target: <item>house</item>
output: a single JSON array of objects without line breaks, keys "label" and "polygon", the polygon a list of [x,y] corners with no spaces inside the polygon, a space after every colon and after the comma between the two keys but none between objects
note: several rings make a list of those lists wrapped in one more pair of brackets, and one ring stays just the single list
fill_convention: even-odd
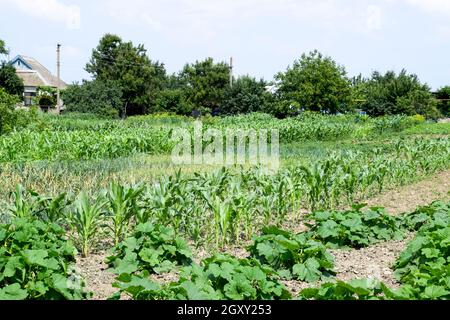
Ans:
[{"label": "house", "polygon": [[[37,94],[38,88],[43,86],[57,88],[58,86],[58,78],[52,74],[49,70],[36,60],[33,58],[21,55],[19,55],[9,62],[16,68],[16,72],[19,77],[23,80],[24,84],[24,102],[25,106],[29,106],[32,104],[32,100]],[[61,80],[59,85],[60,89],[64,89],[68,85],[63,81]]]}]

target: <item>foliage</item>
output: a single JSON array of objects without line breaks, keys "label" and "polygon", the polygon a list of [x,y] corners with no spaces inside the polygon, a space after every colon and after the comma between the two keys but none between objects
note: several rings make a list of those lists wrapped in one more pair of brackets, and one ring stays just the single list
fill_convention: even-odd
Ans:
[{"label": "foliage", "polygon": [[386,294],[393,297],[394,293],[383,284],[377,281],[364,279],[356,279],[348,282],[339,281],[326,283],[317,288],[308,288],[301,291],[299,295],[299,299],[314,300],[386,300]]},{"label": "foliage", "polygon": [[404,284],[402,290],[414,298],[425,299],[450,299],[450,293],[450,203],[436,202],[429,206],[420,208],[415,212],[406,216],[406,225],[414,229],[419,229],[417,235],[409,244],[406,250],[402,252],[395,265],[395,274],[398,280]]},{"label": "foliage", "polygon": [[326,251],[326,247],[322,243],[310,240],[306,234],[299,234],[295,235],[285,231],[270,226],[270,228],[263,228],[261,236],[254,238],[254,242],[248,249],[252,256],[258,259],[261,263],[269,265],[274,269],[282,276],[308,282],[315,282],[325,277],[333,274],[334,258]]},{"label": "foliage", "polygon": [[43,221],[54,223],[60,222],[65,216],[65,209],[69,206],[70,202],[65,193],[63,193],[55,197],[48,197],[42,196],[37,193],[30,190],[26,190],[23,185],[18,184],[13,192],[10,193],[11,203],[8,207],[9,215],[13,217],[20,218],[39,219]]},{"label": "foliage", "polygon": [[22,79],[16,75],[16,69],[11,65],[3,62],[0,68],[0,88],[4,88],[7,93],[18,96],[18,97],[22,97],[24,92],[24,84]]},{"label": "foliage", "polygon": [[113,81],[102,81],[97,80],[93,81],[85,81],[80,85],[72,85],[62,91],[62,98],[66,107],[68,112],[73,112],[90,113],[106,117],[107,118],[118,118],[123,112],[122,92],[118,84]]},{"label": "foliage", "polygon": [[194,106],[187,101],[184,90],[180,89],[164,89],[158,94],[154,111],[159,112],[163,112],[174,113],[180,115],[191,115],[193,110],[194,110]]},{"label": "foliage", "polygon": [[68,222],[74,236],[74,240],[80,249],[83,256],[88,257],[90,252],[96,241],[98,241],[98,233],[100,226],[102,214],[104,215],[104,209],[106,204],[105,200],[100,197],[90,200],[87,194],[83,190],[74,203],[75,207],[74,210],[69,213]]},{"label": "foliage", "polygon": [[34,99],[34,100],[33,104],[36,105],[41,106],[52,107],[56,105],[57,103],[57,96],[56,89],[52,87],[46,86],[42,86],[37,88],[37,95]]},{"label": "foliage", "polygon": [[118,275],[125,274],[133,274],[139,272],[146,271],[150,273],[164,273],[172,270],[175,266],[182,265],[189,265],[192,261],[192,254],[185,241],[181,238],[176,236],[174,230],[160,225],[154,225],[150,223],[140,224],[135,228],[133,235],[127,238],[116,246],[113,250],[113,255],[108,257],[107,261],[113,272]]},{"label": "foliage", "polygon": [[15,106],[20,100],[15,96],[8,94],[4,89],[0,87],[0,135],[10,131],[14,128],[17,115],[15,112]]},{"label": "foliage", "polygon": [[84,292],[84,282],[74,271],[74,266],[76,250],[73,245],[65,240],[65,231],[57,225],[36,220],[22,218],[13,220],[12,224],[0,225],[0,300],[22,300],[26,299],[33,300],[78,300],[87,298],[88,294]]},{"label": "foliage", "polygon": [[112,227],[111,226],[114,236],[114,242],[117,246],[121,240],[122,241],[128,230],[129,225],[133,216],[137,214],[139,209],[138,206],[138,199],[144,190],[144,186],[136,187],[126,187],[115,182],[112,182],[107,192],[107,197],[111,213]]},{"label": "foliage", "polygon": [[262,80],[257,81],[256,79],[249,76],[243,76],[234,81],[233,86],[229,86],[225,89],[223,101],[220,107],[220,113],[226,115],[245,114],[264,111],[268,110],[268,104],[271,97],[270,93],[266,92],[266,83]]},{"label": "foliage", "polygon": [[[276,76],[276,80],[280,82],[278,91],[279,99],[285,102],[297,104],[296,109],[300,109],[330,113],[345,112],[349,110],[351,92],[349,79],[346,76],[346,72],[344,67],[340,66],[329,57],[324,56],[316,50],[308,54],[303,54],[299,60],[294,61],[293,66],[288,68],[285,73],[280,73]],[[289,114],[288,109],[284,113]]]},{"label": "foliage", "polygon": [[8,54],[8,49],[7,51],[6,45],[4,41],[5,40],[1,40],[0,38],[0,55]]},{"label": "foliage", "polygon": [[438,102],[438,108],[441,113],[445,116],[449,117],[450,115],[450,86],[447,86],[440,88],[438,92],[436,98],[441,99],[443,99]]},{"label": "foliage", "polygon": [[436,201],[428,206],[424,206],[419,208],[414,212],[402,215],[402,221],[403,227],[411,231],[426,230],[424,229],[435,227],[436,224],[443,226],[450,223],[450,204],[440,201]]},{"label": "foliage", "polygon": [[417,76],[413,74],[408,74],[406,70],[402,70],[398,75],[391,70],[384,75],[378,72],[374,72],[371,78],[362,83],[365,100],[361,105],[362,109],[372,116],[399,114],[411,115],[420,114],[430,118],[434,118],[439,117],[439,113],[436,107],[437,103],[432,95],[428,86],[421,83]]},{"label": "foliage", "polygon": [[402,239],[403,235],[398,219],[386,213],[383,208],[371,208],[365,212],[360,210],[365,206],[354,206],[353,210],[342,212],[333,211],[329,212],[316,212],[307,216],[308,225],[313,238],[321,241],[331,247],[343,247],[347,246],[359,248],[381,241],[385,241],[393,239],[398,240]]},{"label": "foliage", "polygon": [[158,300],[163,299],[172,300],[268,300],[289,299],[291,296],[284,286],[277,281],[274,271],[260,265],[256,260],[242,259],[237,259],[228,255],[218,254],[203,261],[201,266],[194,265],[182,269],[179,280],[162,287],[148,280],[143,276],[131,276],[125,273],[119,277],[115,286],[129,294],[135,299],[144,300]]},{"label": "foliage", "polygon": [[92,75],[94,79],[103,83],[108,86],[112,80],[122,92],[122,108],[120,111],[121,116],[147,113],[152,110],[158,93],[163,87],[166,77],[164,65],[158,62],[151,61],[147,54],[147,51],[143,45],[134,46],[133,42],[124,42],[118,35],[106,34],[100,40],[99,44],[93,51],[90,61],[86,66],[86,71]]},{"label": "foliage", "polygon": [[216,111],[219,109],[224,97],[225,90],[229,84],[230,72],[229,66],[225,63],[214,63],[213,58],[208,58],[203,61],[197,61],[192,64],[186,64],[179,75],[179,80],[182,85],[188,103],[194,106],[196,110],[202,113],[211,113]]}]

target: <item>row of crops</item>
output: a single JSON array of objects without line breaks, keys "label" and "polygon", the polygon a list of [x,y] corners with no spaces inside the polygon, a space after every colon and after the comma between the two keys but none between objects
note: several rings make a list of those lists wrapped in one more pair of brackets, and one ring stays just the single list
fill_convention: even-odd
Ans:
[{"label": "row of crops", "polygon": [[64,194],[54,198],[44,198],[19,186],[11,195],[10,214],[21,217],[34,216],[46,212],[46,219],[55,222],[62,220],[71,222],[85,255],[89,252],[101,225],[107,223],[112,227],[114,242],[118,243],[126,234],[129,225],[147,223],[170,226],[179,234],[193,240],[196,244],[218,247],[251,239],[256,231],[269,224],[281,226],[288,220],[298,223],[302,221],[302,211],[328,209],[351,205],[390,187],[401,185],[448,168],[450,161],[450,144],[448,139],[410,140],[399,140],[388,153],[375,150],[371,153],[333,153],[323,159],[305,166],[294,166],[272,174],[261,168],[234,170],[224,168],[212,172],[187,175],[181,173],[157,179],[153,183],[126,186],[113,182],[107,190],[88,195],[84,191],[77,197]]},{"label": "row of crops", "polygon": [[[26,162],[38,160],[62,161],[100,159],[124,157],[140,153],[155,154],[170,154],[175,144],[171,139],[172,135],[172,130],[175,126],[183,126],[193,131],[192,121],[187,119],[169,118],[138,117],[128,119],[124,121],[104,121],[68,118],[56,121],[52,118],[40,129],[26,129],[0,137],[0,163],[11,162]],[[210,128],[221,129],[224,133],[226,129],[274,129],[279,130],[280,140],[282,144],[303,141],[316,141],[335,140],[345,138],[365,138],[382,134],[401,131],[417,123],[410,117],[397,116],[374,119],[353,115],[329,116],[310,114],[283,120],[278,120],[268,115],[255,114],[247,116],[205,119],[203,130]]]},{"label": "row of crops", "polygon": [[[118,290],[110,299],[119,299],[125,296],[141,300],[179,299],[186,300],[212,299],[235,300],[308,299],[325,300],[360,299],[450,299],[449,241],[450,231],[450,203],[436,202],[415,212],[396,217],[390,216],[379,207],[363,211],[358,207],[346,212],[328,211],[315,212],[305,218],[310,228],[305,232],[296,234],[273,227],[265,227],[259,236],[255,236],[247,249],[248,257],[239,259],[227,254],[216,254],[195,264],[191,250],[186,241],[171,228],[149,222],[136,225],[130,234],[113,247],[107,261],[111,272],[117,276],[113,286]],[[21,217],[0,226],[0,299],[88,299],[93,294],[86,291],[84,281],[74,268],[76,249],[72,242],[66,240],[64,225],[42,220],[38,217]],[[335,281],[334,260],[328,249],[346,247],[358,248],[389,240],[402,238],[407,231],[413,231],[417,234],[392,267],[398,281],[401,285],[399,289],[392,289],[374,279],[357,279],[349,282]],[[284,286],[283,281],[292,279],[310,283],[310,288],[304,289],[296,297]],[[163,275],[169,272],[178,274],[175,281],[162,283],[151,280],[151,274]],[[86,206],[87,211],[94,209]]]}]

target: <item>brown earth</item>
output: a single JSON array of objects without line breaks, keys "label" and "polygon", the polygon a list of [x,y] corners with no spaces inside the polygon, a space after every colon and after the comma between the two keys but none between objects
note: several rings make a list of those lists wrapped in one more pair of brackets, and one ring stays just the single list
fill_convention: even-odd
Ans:
[{"label": "brown earth", "polygon": [[370,206],[383,206],[392,214],[399,214],[414,211],[417,207],[427,205],[436,200],[450,201],[450,170],[447,170],[426,179],[407,186],[397,187],[396,189],[387,191],[370,199],[366,203]]}]

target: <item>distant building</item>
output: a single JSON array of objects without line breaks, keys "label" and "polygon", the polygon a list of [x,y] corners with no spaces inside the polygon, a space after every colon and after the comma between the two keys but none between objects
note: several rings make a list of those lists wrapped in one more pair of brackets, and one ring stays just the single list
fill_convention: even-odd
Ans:
[{"label": "distant building", "polygon": [[[16,72],[19,77],[23,80],[24,84],[24,102],[25,106],[29,106],[32,104],[32,100],[37,94],[37,88],[43,86],[57,88],[58,86],[58,81],[57,77],[52,74],[49,70],[36,60],[33,58],[21,55],[19,55],[9,62],[16,68]],[[60,89],[67,87],[67,84],[61,80],[60,83]]]}]

